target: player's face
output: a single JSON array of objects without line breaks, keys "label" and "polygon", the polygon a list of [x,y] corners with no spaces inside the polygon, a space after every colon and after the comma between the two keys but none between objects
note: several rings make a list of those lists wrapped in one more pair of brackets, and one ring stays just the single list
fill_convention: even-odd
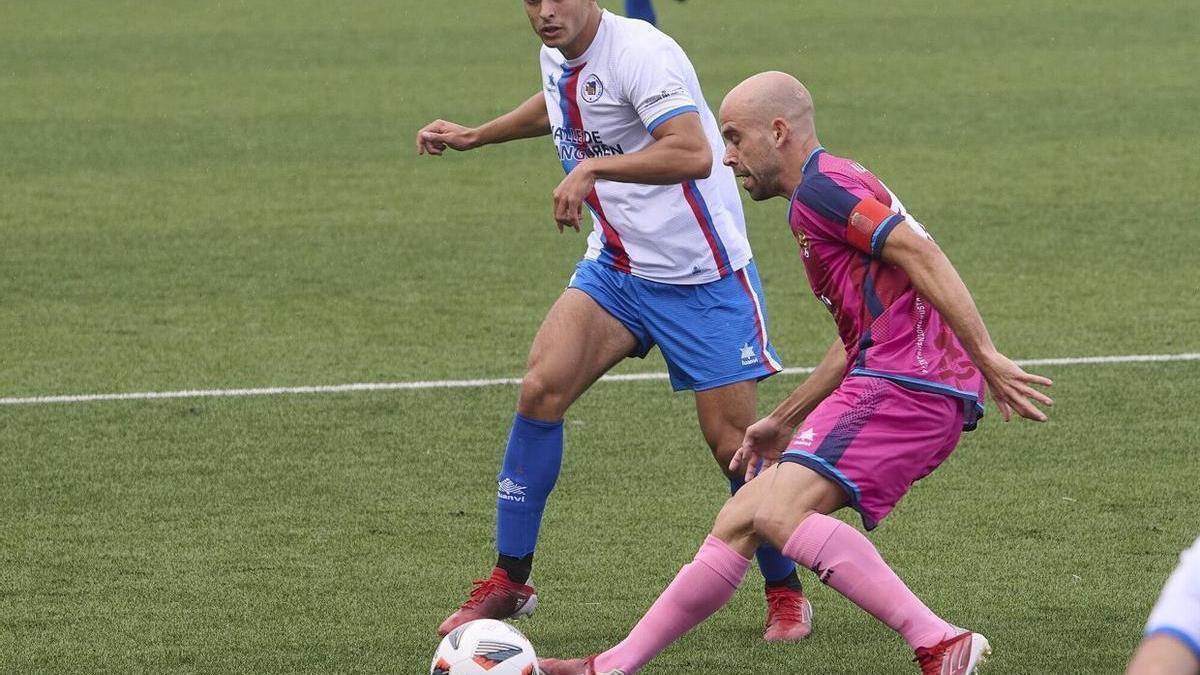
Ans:
[{"label": "player's face", "polygon": [[721,131],[725,139],[725,150],[722,163],[731,168],[736,176],[742,179],[742,186],[755,201],[761,201],[777,196],[780,170],[782,163],[780,155],[770,141],[769,129],[750,125],[742,125],[723,118]]},{"label": "player's face", "polygon": [[570,49],[583,32],[593,11],[600,12],[594,0],[525,0],[524,6],[532,27],[546,46],[566,51]]}]

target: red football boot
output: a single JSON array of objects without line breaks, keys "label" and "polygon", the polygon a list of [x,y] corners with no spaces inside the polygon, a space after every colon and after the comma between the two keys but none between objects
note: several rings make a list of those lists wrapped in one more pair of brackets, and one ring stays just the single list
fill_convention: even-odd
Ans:
[{"label": "red football boot", "polygon": [[812,606],[802,592],[785,586],[780,587],[767,587],[766,594],[768,609],[764,635],[765,641],[798,641],[807,637],[812,632]]},{"label": "red football boot", "polygon": [[976,672],[976,668],[991,654],[991,648],[986,638],[980,634],[967,631],[945,640],[932,647],[916,649],[914,661],[920,664],[923,675],[970,675]]},{"label": "red football boot", "polygon": [[516,619],[531,615],[537,606],[537,594],[532,586],[511,581],[506,572],[496,567],[488,579],[473,581],[474,587],[467,601],[438,627],[439,635],[444,636],[462,624],[479,619]]}]

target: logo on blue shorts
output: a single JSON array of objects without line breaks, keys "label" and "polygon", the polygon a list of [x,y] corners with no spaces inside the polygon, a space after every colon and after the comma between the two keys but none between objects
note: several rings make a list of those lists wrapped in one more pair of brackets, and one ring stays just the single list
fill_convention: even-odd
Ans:
[{"label": "logo on blue shorts", "polygon": [[746,343],[740,349],[741,364],[744,366],[750,366],[755,365],[759,362],[754,349],[755,348]]}]

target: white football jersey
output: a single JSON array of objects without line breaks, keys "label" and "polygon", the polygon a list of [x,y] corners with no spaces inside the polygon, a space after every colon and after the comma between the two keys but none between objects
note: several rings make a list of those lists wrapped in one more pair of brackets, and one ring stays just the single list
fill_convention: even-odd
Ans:
[{"label": "white football jersey", "polygon": [[1146,627],[1146,635],[1165,633],[1183,641],[1200,657],[1200,538],[1189,548],[1180,555],[1180,563],[1168,580],[1151,614]]},{"label": "white football jersey", "polygon": [[539,55],[553,142],[567,173],[583,158],[638,152],[654,142],[651,131],[679,114],[698,113],[713,151],[713,167],[710,177],[671,185],[651,185],[599,180],[586,200],[594,223],[585,257],[648,280],[676,284],[696,284],[718,280],[746,266],[751,256],[741,204],[732,170],[722,165],[723,142],[716,119],[704,99],[694,68],[678,44],[648,23],[604,12],[596,37],[586,52],[577,59],[566,60],[560,51],[543,46]]}]

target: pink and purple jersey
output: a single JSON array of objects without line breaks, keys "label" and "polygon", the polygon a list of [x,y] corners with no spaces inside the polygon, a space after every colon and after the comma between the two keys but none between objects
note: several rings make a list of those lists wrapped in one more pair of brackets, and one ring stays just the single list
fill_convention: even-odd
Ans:
[{"label": "pink and purple jersey", "polygon": [[858,162],[832,155],[819,146],[808,158],[803,169],[803,179],[792,198],[789,218],[813,292],[832,313],[847,353],[847,377],[859,376],[885,378],[909,389],[946,394],[964,400],[965,428],[972,428],[982,409],[984,379],[955,335],[931,303],[916,292],[904,270],[880,260],[884,244],[894,228],[902,224],[927,237],[924,228],[906,212],[896,195]]}]

